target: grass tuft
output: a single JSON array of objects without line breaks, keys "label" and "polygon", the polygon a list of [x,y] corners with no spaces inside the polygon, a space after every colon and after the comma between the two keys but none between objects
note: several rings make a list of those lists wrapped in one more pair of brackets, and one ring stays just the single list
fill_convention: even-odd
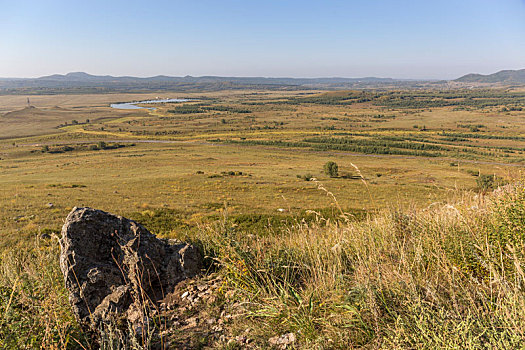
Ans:
[{"label": "grass tuft", "polygon": [[[256,346],[265,347],[270,337],[291,332],[297,336],[296,347],[342,349],[361,347],[383,349],[442,348],[520,348],[525,346],[524,249],[525,187],[519,183],[502,187],[490,195],[466,193],[454,203],[432,205],[424,209],[407,211],[386,210],[359,220],[332,219],[291,222],[281,234],[240,230],[225,209],[222,219],[186,233],[184,238],[196,243],[207,258],[209,267],[223,276],[224,284],[221,289],[231,301],[244,305],[244,311],[229,327],[240,332],[249,327]],[[38,240],[30,250],[6,252],[0,261],[1,348],[72,348],[89,345],[72,317],[58,264],[56,237],[45,242]],[[111,343],[109,329],[104,332],[109,338],[101,342],[109,348],[122,348],[122,343]],[[144,212],[144,218],[164,215]],[[148,348],[147,342],[135,347]]]}]

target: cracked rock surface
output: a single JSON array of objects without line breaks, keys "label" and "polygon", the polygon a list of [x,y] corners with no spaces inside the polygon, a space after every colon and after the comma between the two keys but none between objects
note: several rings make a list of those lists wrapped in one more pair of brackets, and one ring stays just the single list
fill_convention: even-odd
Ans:
[{"label": "cracked rock surface", "polygon": [[157,238],[142,226],[134,221],[99,210],[88,208],[72,208],[62,229],[60,264],[73,312],[84,328],[94,330],[103,323],[128,321],[137,329],[142,329],[149,318],[148,312],[156,308],[160,300],[173,291],[178,283],[199,273],[201,264],[201,256],[195,247],[186,243],[174,240],[162,240]]}]

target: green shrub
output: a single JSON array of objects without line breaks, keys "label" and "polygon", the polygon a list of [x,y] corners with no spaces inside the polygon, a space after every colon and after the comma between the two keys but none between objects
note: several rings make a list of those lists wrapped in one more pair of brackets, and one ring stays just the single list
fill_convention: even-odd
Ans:
[{"label": "green shrub", "polygon": [[507,191],[496,200],[496,204],[493,216],[493,224],[492,231],[490,235],[490,242],[506,250],[509,246],[521,248],[525,245],[525,187],[521,186],[514,189]]},{"label": "green shrub", "polygon": [[330,162],[325,163],[324,168],[324,172],[331,177],[337,177],[338,175],[338,164],[332,161],[328,161]]},{"label": "green shrub", "polygon": [[481,174],[477,177],[476,182],[477,186],[480,191],[484,191],[492,190],[504,184],[505,183],[502,178],[495,175]]},{"label": "green shrub", "polygon": [[315,178],[313,174],[307,173],[308,174],[300,175],[296,175],[297,178],[302,179],[306,181],[310,181],[314,178]]}]

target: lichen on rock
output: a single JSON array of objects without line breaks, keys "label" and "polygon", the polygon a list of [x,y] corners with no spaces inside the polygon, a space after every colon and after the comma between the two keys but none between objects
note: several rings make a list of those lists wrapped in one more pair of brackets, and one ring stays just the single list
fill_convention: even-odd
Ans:
[{"label": "lichen on rock", "polygon": [[74,208],[67,217],[62,229],[60,264],[73,312],[84,329],[95,330],[105,323],[120,324],[131,324],[134,329],[142,329],[149,318],[148,312],[157,307],[157,303],[173,290],[178,283],[185,279],[196,275],[200,272],[201,256],[194,246],[180,241],[159,239],[142,226],[134,221],[99,210],[88,208]]}]

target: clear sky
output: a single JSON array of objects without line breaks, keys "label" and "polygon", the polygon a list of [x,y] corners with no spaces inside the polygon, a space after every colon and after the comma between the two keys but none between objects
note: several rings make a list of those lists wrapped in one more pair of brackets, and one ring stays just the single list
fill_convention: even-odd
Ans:
[{"label": "clear sky", "polygon": [[169,1],[97,0],[0,0],[0,77],[31,77],[82,70],[94,74],[149,76],[162,74],[176,76],[192,75],[317,77],[326,76],[356,77],[371,76],[402,78],[454,78],[470,72],[491,73],[503,69],[525,69],[525,0],[213,0]]}]

